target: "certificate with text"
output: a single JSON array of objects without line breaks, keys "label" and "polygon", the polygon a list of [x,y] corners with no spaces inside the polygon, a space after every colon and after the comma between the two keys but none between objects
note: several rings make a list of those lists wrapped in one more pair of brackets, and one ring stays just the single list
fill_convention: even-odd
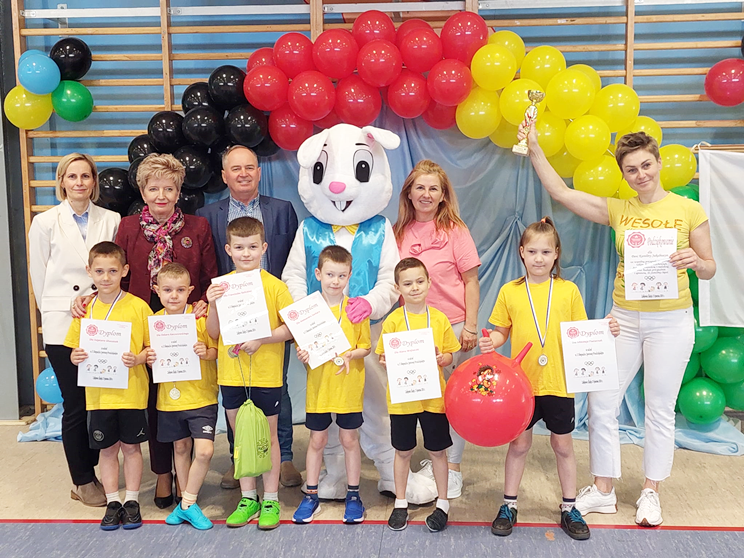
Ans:
[{"label": "certificate with text", "polygon": [[160,315],[148,317],[149,324],[150,346],[155,351],[156,359],[152,366],[153,382],[158,383],[174,381],[180,381],[201,380],[201,374],[200,359],[193,350],[197,340],[196,318],[194,314],[176,314],[174,315]]},{"label": "certificate with text", "polygon": [[131,323],[81,318],[80,347],[87,352],[88,358],[78,365],[78,386],[123,389],[128,389],[129,369],[122,361],[123,354],[131,350]]},{"label": "certificate with text", "polygon": [[224,345],[233,345],[257,339],[270,337],[271,330],[267,307],[261,277],[260,270],[251,271],[226,275],[212,279],[212,283],[220,284],[225,290],[224,295],[215,301],[219,316],[220,331]]},{"label": "certificate with text", "polygon": [[561,322],[561,333],[567,393],[577,393],[618,389],[619,385],[615,343],[615,338],[612,334],[609,327],[609,319]]},{"label": "certificate with text", "polygon": [[625,296],[626,300],[646,300],[675,299],[679,297],[678,290],[677,270],[670,264],[670,257],[677,249],[677,228],[661,229],[626,230],[624,238],[624,270]]},{"label": "certificate with text", "polygon": [[394,404],[438,398],[442,396],[432,328],[426,328],[407,331],[383,334],[383,342],[388,379],[388,384],[391,402]]}]

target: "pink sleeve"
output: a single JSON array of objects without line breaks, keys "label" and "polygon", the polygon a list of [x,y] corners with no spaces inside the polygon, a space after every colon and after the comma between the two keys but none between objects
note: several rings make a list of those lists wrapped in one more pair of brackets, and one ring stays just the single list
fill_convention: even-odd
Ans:
[{"label": "pink sleeve", "polygon": [[455,227],[450,233],[450,238],[452,242],[454,257],[458,271],[462,273],[481,265],[476,246],[467,227]]}]

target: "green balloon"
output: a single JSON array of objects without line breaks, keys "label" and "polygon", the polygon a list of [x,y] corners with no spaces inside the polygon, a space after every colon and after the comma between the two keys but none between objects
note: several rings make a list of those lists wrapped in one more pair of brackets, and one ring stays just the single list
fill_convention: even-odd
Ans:
[{"label": "green balloon", "polygon": [[694,307],[695,330],[695,340],[692,352],[695,353],[700,353],[705,351],[711,347],[718,337],[718,327],[714,326],[702,327],[698,325],[699,321],[698,308]]},{"label": "green balloon", "polygon": [[719,337],[738,337],[744,334],[744,328],[736,327],[719,327]]},{"label": "green balloon", "polygon": [[726,384],[744,382],[744,346],[735,339],[731,338],[718,338],[710,348],[701,354],[701,364],[706,376],[719,383]]},{"label": "green balloon", "polygon": [[695,272],[691,269],[687,269],[687,273],[689,281],[689,286],[694,304],[698,304],[698,292],[699,294],[698,285],[698,278]]},{"label": "green balloon", "polygon": [[690,184],[685,186],[681,186],[671,189],[671,193],[672,192],[683,197],[691,199],[699,202],[699,192],[692,188]]},{"label": "green balloon", "polygon": [[687,365],[685,370],[682,385],[687,383],[697,376],[700,371],[701,367],[701,361],[699,353],[692,353],[689,361]]},{"label": "green balloon", "polygon": [[51,94],[53,108],[60,117],[68,121],[77,122],[84,120],[91,114],[94,104],[92,95],[86,86],[78,82],[69,80],[63,80],[57,88]]},{"label": "green balloon", "polygon": [[725,394],[726,400],[726,405],[731,408],[738,411],[744,411],[744,382],[739,383],[723,384],[720,386]]},{"label": "green balloon", "polygon": [[725,409],[726,399],[723,391],[719,385],[707,378],[696,378],[681,387],[678,400],[680,411],[689,422],[695,424],[710,424],[719,419]]}]

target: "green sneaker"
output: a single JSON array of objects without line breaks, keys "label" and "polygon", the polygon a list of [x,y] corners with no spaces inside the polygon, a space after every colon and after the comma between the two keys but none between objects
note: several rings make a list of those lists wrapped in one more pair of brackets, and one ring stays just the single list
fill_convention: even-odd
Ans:
[{"label": "green sneaker", "polygon": [[279,526],[280,520],[280,506],[279,502],[270,500],[264,500],[261,505],[261,511],[258,523],[258,528],[264,530],[269,530],[274,529]]},{"label": "green sneaker", "polygon": [[242,497],[235,511],[227,518],[226,523],[227,527],[241,527],[245,525],[253,519],[259,516],[261,509],[261,505],[255,500],[246,497]]}]

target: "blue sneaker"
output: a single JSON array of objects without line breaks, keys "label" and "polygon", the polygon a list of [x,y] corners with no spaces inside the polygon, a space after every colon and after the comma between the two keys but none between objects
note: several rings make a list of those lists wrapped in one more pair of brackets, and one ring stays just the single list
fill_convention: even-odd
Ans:
[{"label": "blue sneaker", "polygon": [[169,515],[165,518],[165,523],[169,525],[179,525],[183,523],[186,519],[178,512],[182,510],[180,505],[177,505]]},{"label": "blue sneaker", "polygon": [[204,514],[196,502],[189,507],[186,511],[180,505],[176,506],[180,516],[198,530],[208,530],[212,528],[213,524]]},{"label": "blue sneaker", "polygon": [[314,517],[320,510],[320,505],[319,500],[308,495],[305,495],[293,516],[293,522],[299,524],[311,523]]},{"label": "blue sneaker", "polygon": [[365,515],[365,508],[358,494],[347,495],[345,502],[345,510],[343,520],[344,524],[354,524],[363,522]]}]

